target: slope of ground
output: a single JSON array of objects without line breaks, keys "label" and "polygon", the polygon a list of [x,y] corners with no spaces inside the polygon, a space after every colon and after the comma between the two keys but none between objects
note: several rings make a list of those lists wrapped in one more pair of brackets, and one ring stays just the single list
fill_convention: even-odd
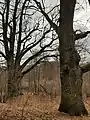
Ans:
[{"label": "slope of ground", "polygon": [[[77,117],[70,117],[70,116],[63,113],[58,112],[57,107],[58,109],[59,101],[59,97],[53,98],[51,96],[39,95],[35,95],[26,93],[25,95],[17,97],[12,100],[7,101],[7,103],[3,104],[5,103],[0,103],[0,120],[90,120],[90,116],[86,117],[85,116]],[[85,103],[86,103],[86,107],[88,108],[88,111],[90,111],[89,100],[90,102],[89,98]]]}]

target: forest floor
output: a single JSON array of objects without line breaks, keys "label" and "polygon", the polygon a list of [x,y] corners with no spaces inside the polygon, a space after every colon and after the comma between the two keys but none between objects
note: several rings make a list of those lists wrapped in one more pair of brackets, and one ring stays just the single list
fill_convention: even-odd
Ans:
[{"label": "forest floor", "polygon": [[85,99],[85,104],[88,110],[89,114],[89,116],[85,117],[86,116],[76,117],[72,117],[66,114],[62,113],[61,113],[56,109],[58,109],[59,101],[60,103],[59,98],[60,97],[54,97],[42,95],[36,95],[29,93],[30,94],[26,93],[23,95],[18,97],[13,99],[14,100],[8,100],[7,103],[0,103],[0,120],[90,120],[90,98],[86,100]]}]

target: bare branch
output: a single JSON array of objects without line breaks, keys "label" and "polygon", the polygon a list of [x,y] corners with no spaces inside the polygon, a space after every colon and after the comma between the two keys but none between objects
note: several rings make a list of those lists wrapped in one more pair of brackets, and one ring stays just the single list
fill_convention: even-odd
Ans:
[{"label": "bare branch", "polygon": [[35,54],[30,57],[21,65],[20,70],[21,72],[25,66],[33,59],[40,55],[42,53],[44,52],[42,51],[46,50],[44,49],[50,46],[53,42],[53,40],[48,44],[46,45],[40,50]]},{"label": "bare branch", "polygon": [[2,19],[3,32],[3,36],[5,49],[6,56],[8,56],[9,48],[8,47],[7,34],[8,21],[9,15],[9,6],[10,2],[11,1],[7,0],[7,4],[6,2],[7,7],[6,16],[6,20],[4,19],[4,15],[5,11],[3,12]]},{"label": "bare branch", "polygon": [[55,33],[58,33],[58,26],[54,23],[53,22],[45,11],[43,11],[41,4],[41,3],[36,0],[33,1],[37,4],[37,6],[41,11],[41,12],[44,16],[51,26],[53,28],[55,28],[53,29],[57,32]]},{"label": "bare branch", "polygon": [[90,71],[90,63],[88,63],[82,66],[81,67],[82,73],[86,73],[86,72]]},{"label": "bare branch", "polygon": [[16,29],[16,17],[18,4],[19,3],[18,0],[16,0],[15,5],[13,17],[13,36],[11,32],[11,34],[13,38],[12,40],[15,41],[15,37]]},{"label": "bare branch", "polygon": [[7,60],[7,58],[5,54],[1,51],[0,52],[0,53],[2,56],[3,57]]},{"label": "bare branch", "polygon": [[87,32],[82,32],[78,34],[75,34],[75,40],[82,39],[86,37],[87,37],[87,36],[90,32],[90,31],[85,31]]},{"label": "bare branch", "polygon": [[22,72],[23,76],[24,75],[34,68],[36,65],[40,63],[40,61],[48,57],[58,57],[55,55],[48,55],[41,57],[38,61],[31,66],[29,67],[31,68],[29,68],[25,71]]},{"label": "bare branch", "polygon": [[21,41],[22,42],[28,38],[31,34],[37,30],[38,30],[38,27],[33,29],[28,33],[28,35],[24,37]]},{"label": "bare branch", "polygon": [[[34,43],[29,47],[25,50],[20,52],[22,53],[21,54],[20,53],[19,58],[22,58],[25,54],[26,53],[31,49],[34,47],[44,39],[46,34],[50,32],[50,29],[45,32],[44,33],[42,37],[35,43]],[[43,48],[42,47],[42,49],[43,49]]]},{"label": "bare branch", "polygon": [[28,0],[25,0],[22,7],[20,19],[19,26],[19,35],[17,47],[16,60],[19,56],[19,55],[21,47],[21,38],[22,30],[22,26],[23,14],[24,8],[25,10],[25,5]]}]

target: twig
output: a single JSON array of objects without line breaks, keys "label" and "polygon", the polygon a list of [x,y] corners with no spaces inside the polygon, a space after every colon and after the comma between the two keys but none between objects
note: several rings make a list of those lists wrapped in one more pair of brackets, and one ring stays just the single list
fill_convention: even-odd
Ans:
[{"label": "twig", "polygon": [[23,106],[21,115],[21,119],[19,120],[24,120],[23,117],[24,119],[23,113],[24,115],[24,110],[27,103],[30,96],[28,94],[28,96]]},{"label": "twig", "polygon": [[51,95],[51,94],[47,92],[48,91],[44,88],[45,87],[40,84],[40,87],[43,88],[44,92],[49,95]]}]

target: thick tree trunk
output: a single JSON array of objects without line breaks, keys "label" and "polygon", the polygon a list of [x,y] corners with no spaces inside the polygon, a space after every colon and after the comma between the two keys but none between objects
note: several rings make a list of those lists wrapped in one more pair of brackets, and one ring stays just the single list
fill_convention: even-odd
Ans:
[{"label": "thick tree trunk", "polygon": [[13,63],[12,65],[12,62],[8,62],[11,63],[11,64],[8,65],[8,97],[13,97],[17,96],[21,94],[21,88],[20,90],[21,86],[21,81],[22,77],[19,72],[18,70],[18,66],[17,68]]},{"label": "thick tree trunk", "polygon": [[[15,97],[21,94],[21,89],[19,88],[21,88],[20,84],[21,80],[22,79],[18,77],[20,76],[17,76],[15,72],[13,75],[11,70],[8,75],[8,97]],[[11,73],[10,74],[10,72],[11,72]]]},{"label": "thick tree trunk", "polygon": [[75,42],[73,32],[73,23],[74,9],[76,2],[76,0],[61,0],[60,5],[60,29],[59,33],[60,49],[60,68],[61,86],[61,103],[59,109],[59,111],[63,112],[68,113],[71,115],[75,115],[77,116],[83,114],[87,114],[87,110],[85,108],[82,98],[82,72],[80,67],[79,66],[80,57],[76,50],[75,49]]},{"label": "thick tree trunk", "polygon": [[82,81],[83,83],[82,79],[82,75],[81,70],[79,66],[75,66],[77,67],[66,69],[68,70],[63,69],[61,72],[61,103],[59,109],[59,111],[63,112],[68,113],[71,115],[75,115],[75,116],[87,114],[87,110],[85,108],[84,103],[82,97]]}]

